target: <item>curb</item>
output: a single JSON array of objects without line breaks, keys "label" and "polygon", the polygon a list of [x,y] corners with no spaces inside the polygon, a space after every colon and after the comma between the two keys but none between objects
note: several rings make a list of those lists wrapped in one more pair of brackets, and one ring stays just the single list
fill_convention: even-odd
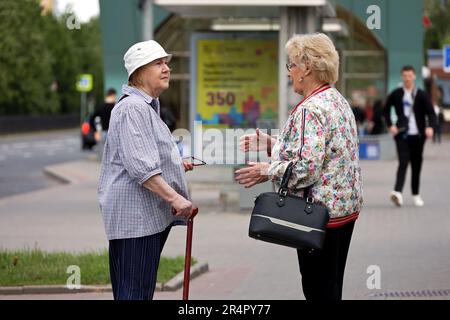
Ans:
[{"label": "curb", "polygon": [[0,295],[8,295],[31,294],[58,294],[75,293],[98,292],[108,292],[112,291],[111,286],[109,285],[98,286],[90,285],[83,285],[79,288],[75,288],[71,289],[66,286],[58,285],[34,285],[36,286],[28,285],[23,286],[7,287],[0,287]]},{"label": "curb", "polygon": [[[82,293],[95,293],[112,292],[112,288],[111,285],[81,285],[80,288],[75,288],[71,289],[66,286],[60,285],[25,285],[23,286],[0,287],[0,295],[9,295],[32,294],[59,294]],[[165,283],[157,283],[156,286],[155,291],[175,291],[182,287],[184,278],[184,272],[181,272]],[[193,279],[206,272],[209,270],[208,263],[201,263],[197,262],[194,266],[191,267],[190,274],[190,278]]]},{"label": "curb", "polygon": [[50,168],[49,167],[45,167],[43,170],[43,173],[49,177],[63,184],[71,184],[72,182],[71,180],[55,172]]},{"label": "curb", "polygon": [[[83,160],[80,161],[75,161],[68,165],[67,163],[51,165],[44,167],[43,172],[47,176],[56,180],[64,184],[76,184],[85,182],[90,180],[93,178],[89,174],[78,168],[77,172],[77,166],[80,166],[80,163],[83,163]],[[73,167],[75,167],[75,171],[72,171]],[[89,160],[85,162],[90,163]]]},{"label": "curb", "polygon": [[[162,291],[175,291],[182,287],[183,286],[184,278],[184,272],[181,272],[167,282],[163,284],[162,289]],[[207,263],[199,263],[200,262],[197,263],[191,267],[190,272],[190,278],[191,280],[208,271],[209,267]]]}]

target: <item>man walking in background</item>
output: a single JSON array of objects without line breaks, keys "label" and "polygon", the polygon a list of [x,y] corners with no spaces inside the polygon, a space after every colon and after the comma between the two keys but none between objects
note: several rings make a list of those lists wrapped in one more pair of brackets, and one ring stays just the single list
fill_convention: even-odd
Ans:
[{"label": "man walking in background", "polygon": [[[402,68],[402,76],[403,86],[396,89],[390,94],[386,102],[384,110],[384,114],[387,126],[395,140],[399,163],[394,190],[390,194],[391,202],[400,207],[403,203],[402,190],[404,185],[407,168],[409,163],[411,163],[412,174],[411,185],[414,205],[420,207],[425,204],[419,193],[420,181],[420,174],[422,165],[424,144],[427,138],[432,138],[436,120],[436,116],[430,100],[424,91],[415,87],[415,81],[416,77],[414,67],[407,65]],[[393,106],[398,120],[394,124],[391,119],[391,106]]]}]

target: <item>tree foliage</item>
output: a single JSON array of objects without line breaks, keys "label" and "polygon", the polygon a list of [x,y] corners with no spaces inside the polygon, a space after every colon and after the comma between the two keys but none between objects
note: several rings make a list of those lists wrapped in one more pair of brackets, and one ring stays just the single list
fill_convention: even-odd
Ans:
[{"label": "tree foliage", "polygon": [[0,0],[0,115],[31,114],[50,114],[77,113],[80,106],[80,94],[75,89],[77,75],[81,73],[94,73],[94,90],[89,95],[97,101],[102,101],[103,89],[103,74],[101,52],[100,30],[98,18],[81,25],[79,29],[71,29],[67,27],[66,21],[69,14],[65,14],[58,18],[50,14],[42,15],[38,0],[18,0],[12,1]]},{"label": "tree foliage", "polygon": [[446,0],[425,0],[425,12],[429,17],[431,21],[431,27],[426,30],[425,37],[425,49],[441,49],[444,44],[450,44],[450,1]]},{"label": "tree foliage", "polygon": [[45,36],[43,32],[44,24],[39,6],[33,1],[0,1],[0,112],[4,114],[51,113],[58,111],[57,96],[51,89],[53,79],[50,54],[47,48]]}]

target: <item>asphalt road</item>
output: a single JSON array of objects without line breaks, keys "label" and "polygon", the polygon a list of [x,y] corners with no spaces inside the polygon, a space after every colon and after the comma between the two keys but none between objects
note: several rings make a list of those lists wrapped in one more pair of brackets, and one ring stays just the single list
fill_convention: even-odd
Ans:
[{"label": "asphalt road", "polygon": [[45,166],[69,161],[78,160],[88,157],[92,152],[81,150],[81,144],[78,129],[71,129],[69,130],[62,130],[23,134],[5,135],[0,136],[0,198],[8,196],[37,190],[43,188],[49,187],[61,183],[43,174],[43,170]]}]

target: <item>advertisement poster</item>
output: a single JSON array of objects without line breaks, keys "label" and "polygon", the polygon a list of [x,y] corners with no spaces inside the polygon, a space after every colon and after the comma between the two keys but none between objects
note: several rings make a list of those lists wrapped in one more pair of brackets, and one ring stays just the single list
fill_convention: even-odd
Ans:
[{"label": "advertisement poster", "polygon": [[276,124],[278,108],[278,43],[276,38],[240,38],[218,38],[197,39],[196,44],[196,73],[197,77],[195,93],[196,97],[196,110],[195,121],[201,121],[204,127],[221,128],[254,128],[258,126],[265,127],[265,124]]}]

